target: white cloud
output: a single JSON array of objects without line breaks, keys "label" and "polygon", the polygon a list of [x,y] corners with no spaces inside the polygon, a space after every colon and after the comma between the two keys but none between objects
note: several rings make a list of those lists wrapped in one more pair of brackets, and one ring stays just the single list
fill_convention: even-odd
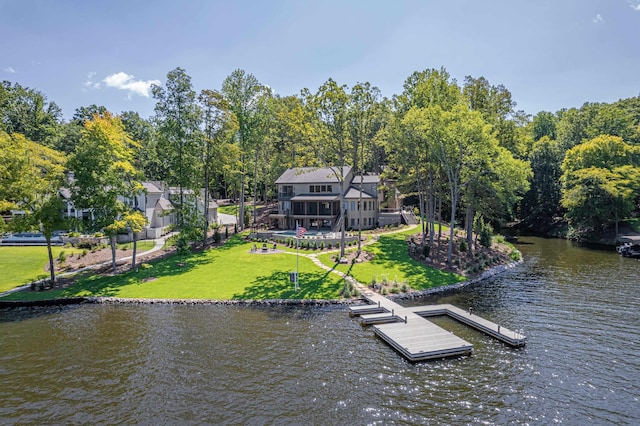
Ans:
[{"label": "white cloud", "polygon": [[604,21],[603,17],[599,14],[598,14],[591,20],[595,23],[599,23]]},{"label": "white cloud", "polygon": [[86,88],[82,90],[86,91],[86,89],[100,89],[100,83],[93,80],[96,74],[96,72],[89,72],[87,75],[87,79],[83,84],[84,88]]},{"label": "white cloud", "polygon": [[8,66],[4,68],[3,67],[3,71],[5,71],[5,72],[13,74],[17,72],[13,67],[9,66]]},{"label": "white cloud", "polygon": [[149,98],[151,85],[160,85],[160,80],[149,80],[145,81],[141,80],[135,80],[133,75],[130,75],[123,72],[117,72],[119,73],[112,74],[101,80],[107,85],[105,86],[128,91],[128,96],[130,99],[132,94],[135,94]]},{"label": "white cloud", "polygon": [[627,0],[627,2],[634,11],[640,12],[640,0]]}]

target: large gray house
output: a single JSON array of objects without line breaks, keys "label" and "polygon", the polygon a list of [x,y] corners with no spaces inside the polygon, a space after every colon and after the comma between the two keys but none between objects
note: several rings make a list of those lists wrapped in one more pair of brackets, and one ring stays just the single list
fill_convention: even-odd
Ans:
[{"label": "large gray house", "polygon": [[343,193],[346,229],[358,229],[362,218],[362,229],[371,229],[378,226],[380,202],[384,199],[379,175],[354,175],[352,166],[345,166],[341,175],[339,167],[314,168],[316,167],[292,168],[285,171],[275,182],[278,186],[278,213],[272,214],[271,218],[276,220],[280,229],[295,229],[297,224],[308,229],[337,231],[340,227],[340,177],[344,175]]}]

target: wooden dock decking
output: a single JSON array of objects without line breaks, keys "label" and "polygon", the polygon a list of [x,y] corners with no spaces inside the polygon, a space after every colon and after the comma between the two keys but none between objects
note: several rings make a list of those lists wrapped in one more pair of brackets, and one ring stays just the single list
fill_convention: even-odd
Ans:
[{"label": "wooden dock decking", "polygon": [[360,316],[362,325],[374,324],[374,333],[412,362],[438,358],[473,354],[473,345],[425,319],[430,316],[447,315],[465,324],[483,332],[512,346],[517,347],[524,346],[527,338],[522,334],[503,327],[481,317],[448,304],[412,307],[404,307],[376,293],[368,292],[363,295],[371,304],[362,306],[355,306],[350,308],[350,316]]}]

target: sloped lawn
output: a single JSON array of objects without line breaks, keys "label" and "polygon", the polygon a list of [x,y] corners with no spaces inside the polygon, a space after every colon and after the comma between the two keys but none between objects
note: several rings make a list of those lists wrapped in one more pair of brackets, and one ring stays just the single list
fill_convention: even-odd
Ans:
[{"label": "sloped lawn", "polygon": [[289,272],[295,270],[296,259],[294,255],[285,253],[269,254],[249,253],[253,243],[246,243],[238,236],[233,236],[223,246],[203,252],[182,256],[174,256],[141,266],[137,271],[111,277],[95,276],[81,279],[73,287],[42,292],[25,292],[9,295],[5,300],[27,300],[85,296],[106,296],[130,298],[203,299],[225,300],[230,299],[338,299],[343,280],[334,274],[330,274],[314,265],[310,259],[300,256],[299,261],[300,281],[300,289],[296,294],[294,284],[289,281]]},{"label": "sloped lawn", "polygon": [[331,254],[323,254],[317,257],[326,265],[333,267],[352,276],[361,283],[367,285],[374,280],[381,282],[385,279],[390,282],[396,281],[401,284],[405,283],[414,290],[423,290],[463,281],[465,277],[460,275],[435,269],[416,261],[409,256],[405,237],[419,232],[418,227],[394,234],[380,235],[377,242],[363,247],[363,251],[368,251],[374,255],[373,259],[367,262],[345,265],[340,265],[331,260]]}]

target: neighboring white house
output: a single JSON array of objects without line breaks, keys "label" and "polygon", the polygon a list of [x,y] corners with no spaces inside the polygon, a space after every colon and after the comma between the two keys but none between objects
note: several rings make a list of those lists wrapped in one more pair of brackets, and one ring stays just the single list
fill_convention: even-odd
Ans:
[{"label": "neighboring white house", "polygon": [[[156,181],[141,182],[144,190],[134,198],[122,198],[121,200],[131,207],[139,210],[145,214],[148,223],[145,228],[145,238],[152,239],[157,238],[168,232],[169,226],[176,223],[176,216],[174,206],[170,200],[179,192],[177,188],[169,187],[162,182]],[[76,209],[71,199],[71,191],[67,188],[62,188],[59,192],[65,206],[63,216],[80,220],[92,218],[92,209]],[[218,205],[213,201],[209,201],[208,216],[210,223],[216,223]],[[204,205],[204,189],[196,198],[198,211],[203,211]],[[185,191],[188,201],[193,199],[193,191]]]},{"label": "neighboring white house", "polygon": [[[278,221],[278,227],[285,229],[295,229],[297,224],[308,229],[327,229],[335,231],[340,228],[340,168],[322,168],[306,167],[304,168],[291,168],[285,171],[275,182],[278,186],[278,212],[269,216]],[[362,175],[362,190],[360,190],[361,184],[361,176],[354,175],[351,165],[343,168],[344,184],[343,183],[344,194],[345,228],[354,230],[358,228],[362,217],[362,229],[371,229],[378,226],[379,205],[383,198],[379,175]]]}]

